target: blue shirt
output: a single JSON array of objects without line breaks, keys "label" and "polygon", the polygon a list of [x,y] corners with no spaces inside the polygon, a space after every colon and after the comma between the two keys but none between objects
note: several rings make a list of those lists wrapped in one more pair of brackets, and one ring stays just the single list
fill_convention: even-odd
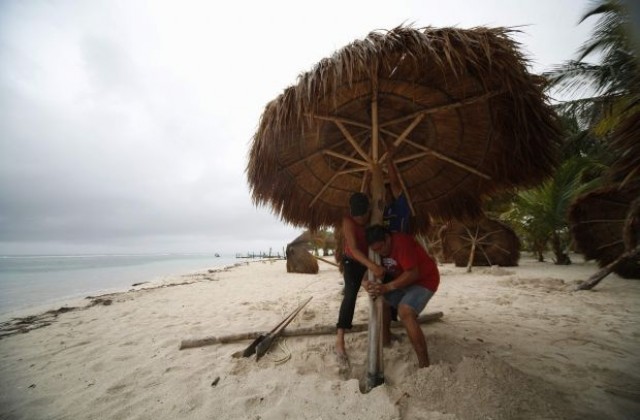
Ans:
[{"label": "blue shirt", "polygon": [[409,220],[411,212],[408,202],[404,194],[400,194],[397,198],[392,201],[392,203],[387,206],[384,211],[383,218],[384,225],[392,232],[409,233]]}]

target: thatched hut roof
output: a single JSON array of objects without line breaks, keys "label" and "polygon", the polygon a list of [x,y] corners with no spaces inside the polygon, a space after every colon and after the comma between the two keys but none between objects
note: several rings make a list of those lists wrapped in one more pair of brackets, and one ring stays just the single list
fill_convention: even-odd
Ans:
[{"label": "thatched hut roof", "polygon": [[393,142],[397,149],[393,158],[416,216],[416,232],[424,232],[428,227],[429,214],[446,218],[479,216],[483,196],[498,190],[536,184],[552,172],[559,133],[554,115],[542,91],[542,80],[527,71],[527,62],[510,36],[513,31],[505,28],[444,29],[399,27],[389,31],[372,32],[365,39],[355,41],[319,63],[273,101],[267,104],[251,146],[247,171],[253,199],[256,204],[270,204],[274,212],[292,224],[312,228],[336,225],[347,208],[348,199],[352,192],[366,190],[370,165],[386,161],[386,144]]},{"label": "thatched hut roof", "polygon": [[506,224],[497,220],[486,218],[473,222],[453,221],[440,230],[440,237],[442,245],[443,257],[447,260],[453,260],[456,266],[467,266],[469,261],[473,242],[475,242],[473,266],[488,266],[492,265],[507,266],[517,266],[520,256],[520,241],[512,228]]},{"label": "thatched hut roof", "polygon": [[638,191],[640,195],[640,112],[636,112],[621,123],[615,130],[611,144],[612,148],[616,149],[618,157],[612,165],[610,175],[614,184],[619,184],[621,188]]},{"label": "thatched hut roof", "polygon": [[292,273],[317,274],[319,270],[319,265],[316,258],[303,247],[301,246],[289,246],[286,250],[286,254],[287,258],[286,263],[287,272]]},{"label": "thatched hut roof", "polygon": [[630,251],[640,245],[640,196],[631,203],[629,208],[623,229],[623,237],[626,251]]},{"label": "thatched hut roof", "polygon": [[286,264],[287,272],[296,273],[317,274],[319,270],[319,266],[317,260],[309,251],[314,238],[313,234],[309,231],[305,231],[286,246]]},{"label": "thatched hut roof", "polygon": [[[605,266],[614,261],[626,251],[625,236],[628,236],[627,242],[637,244],[637,235],[635,240],[631,238],[636,235],[634,220],[638,217],[636,207],[631,205],[638,197],[638,191],[631,189],[619,189],[617,184],[595,190],[580,197],[572,204],[569,213],[570,229],[578,249],[589,260],[596,260],[601,267]],[[626,278],[640,278],[640,262],[636,259],[619,265],[614,271],[619,275]],[[627,222],[631,217],[632,221]]]}]

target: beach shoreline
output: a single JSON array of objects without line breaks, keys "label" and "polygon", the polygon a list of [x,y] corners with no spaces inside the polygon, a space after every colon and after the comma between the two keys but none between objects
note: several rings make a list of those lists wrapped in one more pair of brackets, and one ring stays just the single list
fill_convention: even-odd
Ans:
[{"label": "beach shoreline", "polygon": [[33,315],[29,311],[37,310],[42,312],[68,301],[76,301],[90,295],[125,291],[142,283],[157,282],[195,272],[232,266],[242,260],[231,256],[216,257],[206,254],[146,254],[42,255],[4,256],[0,258],[0,321],[10,317]]},{"label": "beach shoreline", "polygon": [[[347,377],[340,376],[333,352],[334,336],[287,337],[260,360],[230,357],[250,343],[246,341],[179,350],[181,340],[254,331],[268,331],[303,300],[313,298],[290,327],[334,326],[341,297],[342,278],[336,268],[321,262],[318,275],[287,273],[284,260],[251,262],[213,273],[201,272],[187,282],[180,276],[162,285],[98,296],[81,309],[59,312],[47,326],[0,339],[1,418],[203,418],[260,419],[303,418],[455,419],[494,418],[632,418],[640,411],[640,336],[638,332],[640,283],[610,275],[594,291],[572,292],[579,282],[598,270],[594,263],[577,262],[570,266],[557,266],[524,257],[519,267],[474,267],[472,273],[450,264],[440,265],[442,285],[424,312],[443,311],[442,320],[424,325],[433,366],[416,370],[417,362],[402,328],[397,331],[403,340],[384,351],[386,383],[365,395],[359,392],[359,380],[366,368],[367,332],[347,334],[352,370]],[[367,322],[368,298],[360,292],[354,322]]]},{"label": "beach shoreline", "polygon": [[12,335],[26,333],[34,329],[45,327],[56,321],[59,315],[73,311],[84,310],[96,305],[109,306],[116,297],[125,294],[168,287],[185,286],[198,281],[210,281],[216,273],[222,272],[254,262],[261,262],[263,259],[253,259],[249,261],[244,261],[208,269],[189,271],[183,274],[177,275],[154,277],[138,283],[134,283],[125,288],[117,287],[97,290],[93,293],[82,296],[70,296],[57,299],[38,305],[34,305],[0,313],[0,338],[7,337]]}]

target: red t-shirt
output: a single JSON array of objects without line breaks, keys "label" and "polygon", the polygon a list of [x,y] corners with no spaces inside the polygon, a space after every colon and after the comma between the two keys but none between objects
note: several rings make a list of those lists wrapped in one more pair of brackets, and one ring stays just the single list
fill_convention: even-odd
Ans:
[{"label": "red t-shirt", "polygon": [[411,269],[417,266],[420,276],[416,283],[428,289],[433,292],[437,291],[440,281],[439,272],[436,264],[419,243],[410,235],[399,233],[391,233],[391,252],[389,256],[382,258],[382,262],[388,272],[394,279],[401,275],[404,271]]},{"label": "red t-shirt", "polygon": [[[355,238],[356,244],[357,249],[361,251],[364,255],[368,255],[368,246],[366,240],[365,230],[365,226],[360,225],[350,216],[346,216],[346,218],[350,219],[354,227],[353,233]],[[350,258],[354,259],[353,255],[345,239],[344,244],[344,254]]]}]

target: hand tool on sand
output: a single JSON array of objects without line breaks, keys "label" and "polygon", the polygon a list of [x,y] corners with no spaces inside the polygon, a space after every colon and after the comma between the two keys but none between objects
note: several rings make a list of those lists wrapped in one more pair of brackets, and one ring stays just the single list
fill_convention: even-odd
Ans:
[{"label": "hand tool on sand", "polygon": [[234,357],[249,357],[255,353],[256,355],[256,360],[262,357],[269,349],[272,343],[293,320],[312,298],[310,297],[301,304],[291,313],[275,327],[265,335],[259,335],[241,354],[234,354]]}]

